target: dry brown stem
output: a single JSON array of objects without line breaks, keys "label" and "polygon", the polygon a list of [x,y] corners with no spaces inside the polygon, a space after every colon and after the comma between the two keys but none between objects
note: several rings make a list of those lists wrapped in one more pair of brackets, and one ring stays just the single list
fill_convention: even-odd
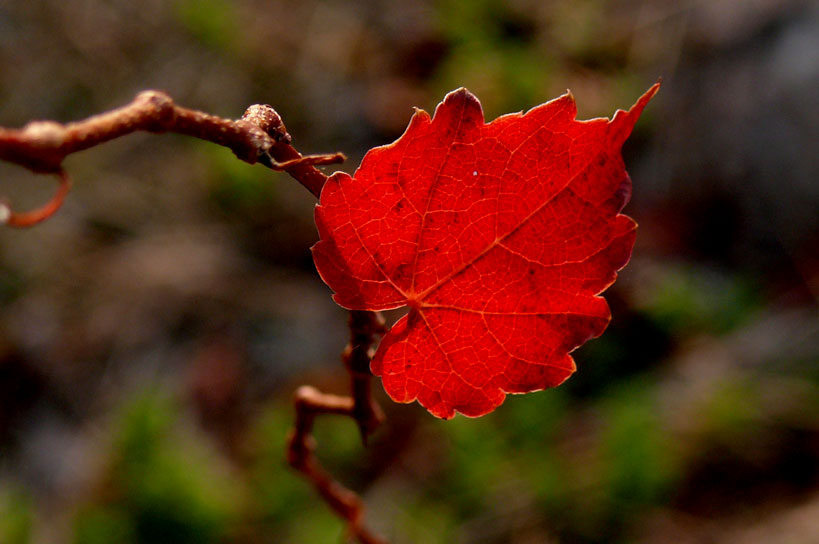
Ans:
[{"label": "dry brown stem", "polygon": [[[318,198],[327,176],[314,166],[342,162],[345,157],[341,154],[302,156],[291,144],[291,138],[277,112],[268,105],[251,105],[240,120],[230,120],[177,106],[167,94],[159,91],[144,91],[126,106],[79,121],[63,125],[52,121],[33,121],[19,129],[0,128],[0,159],[20,165],[36,173],[58,175],[60,182],[58,191],[47,204],[31,212],[17,213],[0,201],[0,224],[18,227],[27,227],[45,220],[58,210],[70,187],[70,179],[61,166],[68,155],[137,131],[157,133],[174,132],[209,141],[230,148],[238,158],[251,164],[259,162],[272,169],[286,171]],[[349,416],[357,422],[364,443],[385,418],[371,394],[371,375],[369,367],[375,335],[384,333],[384,323],[378,313],[352,310],[350,317],[351,338],[342,358],[351,376],[351,397],[324,394],[309,386],[300,387],[295,394],[296,423],[288,444],[288,462],[309,480],[332,509],[347,521],[351,534],[363,544],[381,544],[386,542],[368,530],[363,523],[364,506],[360,498],[335,480],[322,468],[315,455],[315,441],[312,434],[315,417],[321,414],[337,414]]]},{"label": "dry brown stem", "polygon": [[54,196],[45,204],[39,208],[26,212],[15,212],[5,203],[0,200],[0,224],[5,224],[12,227],[23,228],[35,225],[51,217],[61,206],[71,186],[71,182],[67,173],[62,170],[56,173],[59,179],[59,186]]},{"label": "dry brown stem", "polygon": [[302,386],[295,393],[294,402],[296,413],[296,422],[288,443],[288,462],[306,477],[335,512],[347,521],[350,532],[363,544],[376,544],[386,542],[368,530],[363,524],[364,506],[359,496],[336,481],[322,468],[315,454],[316,445],[312,433],[315,417],[320,414],[336,414],[345,415],[355,419],[365,441],[384,419],[383,412],[371,397],[369,363],[376,334],[382,334],[384,325],[380,315],[374,312],[351,311],[350,320],[351,340],[344,352],[343,359],[351,375],[351,397],[325,394],[310,386]]},{"label": "dry brown stem", "polygon": [[[32,121],[20,129],[0,128],[0,159],[20,165],[36,173],[60,175],[63,181],[67,180],[62,164],[66,156],[137,131],[159,133],[170,132],[188,135],[230,148],[238,158],[251,164],[261,163],[272,169],[286,171],[318,198],[326,176],[314,166],[342,162],[345,157],[340,153],[326,155],[302,156],[291,144],[291,138],[277,112],[269,105],[251,105],[240,120],[229,120],[198,111],[180,107],[164,92],[149,90],[139,93],[131,103],[117,109],[64,125],[53,121]],[[40,209],[24,214],[13,213],[8,205],[0,203],[0,221],[13,226],[29,226],[45,219],[58,210],[69,183],[61,183],[60,190],[54,198]]]}]

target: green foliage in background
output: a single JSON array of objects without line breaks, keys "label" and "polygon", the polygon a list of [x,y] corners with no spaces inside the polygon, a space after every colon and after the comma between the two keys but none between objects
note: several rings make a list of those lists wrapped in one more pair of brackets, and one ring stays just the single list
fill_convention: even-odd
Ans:
[{"label": "green foliage in background", "polygon": [[718,334],[729,332],[751,320],[762,306],[764,301],[758,288],[752,281],[739,277],[722,274],[706,267],[690,265],[686,266],[675,266],[670,264],[665,266],[659,282],[647,289],[644,310],[661,326],[677,337],[703,332]]},{"label": "green foliage in background", "polygon": [[215,50],[231,53],[236,51],[239,45],[239,39],[241,30],[241,19],[236,11],[236,7],[233,3],[226,0],[175,0],[174,5],[174,12],[181,25],[199,42],[207,45]]},{"label": "green foliage in background", "polygon": [[178,406],[167,398],[152,392],[147,392],[126,405],[118,419],[111,458],[110,480],[106,500],[86,506],[76,517],[74,544],[131,543],[168,542],[198,544],[220,542],[236,523],[241,503],[240,485],[222,463],[206,442],[195,436],[180,418]]},{"label": "green foliage in background", "polygon": [[31,500],[22,492],[14,489],[0,489],[0,543],[7,544],[27,544],[31,542],[33,518],[33,512]]},{"label": "green foliage in background", "polygon": [[277,186],[280,181],[277,177],[284,174],[272,172],[260,166],[252,167],[236,158],[234,154],[228,150],[205,142],[197,141],[192,143],[207,166],[207,181],[210,192],[210,197],[222,212],[238,217],[257,216],[270,213],[269,207],[276,202],[277,195]]},{"label": "green foliage in background", "polygon": [[488,112],[513,111],[530,107],[543,101],[542,93],[554,69],[553,62],[538,50],[534,25],[524,12],[512,8],[507,3],[484,0],[472,2],[461,2],[447,0],[437,3],[439,29],[450,45],[450,50],[439,71],[437,85],[442,93],[460,86],[466,86],[479,97]]}]

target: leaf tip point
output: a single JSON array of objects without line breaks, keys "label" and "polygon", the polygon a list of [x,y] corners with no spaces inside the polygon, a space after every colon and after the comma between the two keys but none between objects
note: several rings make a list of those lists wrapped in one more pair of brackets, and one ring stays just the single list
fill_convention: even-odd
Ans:
[{"label": "leaf tip point", "polygon": [[660,88],[662,82],[662,78],[659,78],[650,88],[643,93],[643,94],[629,110],[629,113],[636,111],[639,115],[642,111],[651,99],[656,95]]},{"label": "leaf tip point", "polygon": [[479,99],[465,87],[460,87],[446,94],[442,103],[455,103],[461,101],[468,103],[473,103],[480,107],[481,107]]},{"label": "leaf tip point", "polygon": [[447,96],[451,95],[462,96],[471,95],[472,93],[466,88],[462,86],[447,93]]},{"label": "leaf tip point", "polygon": [[552,101],[565,101],[571,105],[576,105],[576,100],[571,90],[567,88],[565,92],[560,96]]},{"label": "leaf tip point", "polygon": [[[428,112],[422,108],[417,107],[413,107],[413,114],[410,120],[410,122],[406,130],[410,130],[416,123],[422,123],[430,120],[430,116]],[[385,147],[396,144],[394,142]]]},{"label": "leaf tip point", "polygon": [[544,103],[529,110],[532,111],[547,106],[557,107],[566,109],[567,108],[572,118],[576,117],[577,110],[575,97],[570,89],[566,89],[566,91],[561,95],[551,99]]}]

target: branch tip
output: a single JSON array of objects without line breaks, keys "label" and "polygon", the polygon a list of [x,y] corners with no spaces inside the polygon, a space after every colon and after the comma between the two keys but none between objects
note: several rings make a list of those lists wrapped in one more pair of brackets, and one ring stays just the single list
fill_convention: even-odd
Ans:
[{"label": "branch tip", "polygon": [[4,224],[11,227],[21,228],[25,228],[33,226],[51,217],[60,209],[69,190],[71,185],[71,181],[67,173],[61,170],[56,174],[59,178],[59,185],[55,194],[46,204],[32,211],[19,213],[13,211],[8,204],[4,202],[0,203],[0,224]]},{"label": "branch tip", "polygon": [[259,162],[274,170],[289,172],[298,167],[306,166],[325,165],[341,163],[345,161],[347,157],[342,153],[339,152],[331,154],[313,155],[308,155],[280,162],[276,161],[269,153],[263,153],[259,158]]}]

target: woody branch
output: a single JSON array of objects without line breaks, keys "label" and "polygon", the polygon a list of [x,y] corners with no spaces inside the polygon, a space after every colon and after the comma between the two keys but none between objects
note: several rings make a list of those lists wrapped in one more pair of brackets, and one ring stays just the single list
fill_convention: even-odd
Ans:
[{"label": "woody branch", "polygon": [[314,166],[342,162],[345,157],[341,154],[302,156],[291,144],[291,138],[277,112],[268,105],[251,105],[240,120],[231,120],[178,106],[165,92],[151,90],[140,92],[130,104],[77,122],[62,124],[52,121],[32,121],[20,129],[0,128],[0,160],[17,164],[37,173],[58,175],[60,179],[59,190],[52,200],[40,209],[26,214],[14,213],[7,204],[0,203],[0,222],[19,227],[29,226],[50,217],[60,206],[70,185],[68,177],[63,168],[64,159],[72,154],[137,131],[157,133],[173,132],[190,136],[230,148],[238,158],[251,164],[261,163],[272,169],[286,171],[318,198],[326,176]]},{"label": "woody branch", "polygon": [[351,396],[340,396],[322,393],[312,386],[302,386],[295,393],[296,422],[288,442],[288,461],[292,467],[301,472],[336,513],[347,521],[349,531],[363,544],[382,544],[384,541],[367,529],[363,522],[364,506],[359,496],[336,481],[322,468],[315,454],[315,441],[312,435],[313,424],[317,415],[322,414],[345,415],[356,420],[365,443],[368,437],[384,419],[382,411],[372,398],[370,383],[372,375],[369,371],[369,363],[373,353],[372,347],[376,334],[384,333],[384,323],[379,313],[363,311],[351,311],[349,324],[351,333],[350,341],[342,357],[351,377]]},{"label": "woody branch", "polygon": [[[42,207],[27,213],[17,213],[0,200],[0,224],[18,227],[28,227],[51,217],[60,207],[71,185],[70,179],[63,168],[64,159],[72,154],[137,131],[156,133],[172,132],[190,136],[230,148],[238,158],[251,164],[260,163],[272,169],[286,171],[318,198],[327,176],[314,166],[342,162],[345,158],[342,153],[303,156],[291,145],[292,140],[277,112],[269,105],[254,105],[248,108],[240,120],[231,120],[178,106],[167,94],[160,91],[143,91],[128,105],[76,122],[65,124],[49,121],[32,121],[19,130],[0,127],[0,159],[22,166],[35,173],[58,175],[59,187],[54,197]],[[324,394],[309,386],[300,387],[295,394],[296,423],[288,444],[288,462],[309,480],[332,509],[348,522],[349,531],[363,544],[378,544],[384,542],[367,529],[363,522],[364,507],[360,498],[335,480],[322,468],[315,455],[315,441],[311,433],[315,419],[319,414],[336,414],[349,416],[357,422],[364,442],[383,420],[383,413],[372,398],[369,367],[375,336],[384,332],[384,325],[379,313],[354,311],[350,315],[351,338],[342,358],[351,378],[351,397]]]},{"label": "woody branch", "polygon": [[[227,147],[240,159],[251,164],[260,163],[274,170],[282,170],[288,173],[318,198],[328,177],[314,166],[342,162],[345,157],[341,153],[302,156],[291,144],[292,140],[277,112],[268,105],[251,105],[240,119],[232,120],[177,106],[169,95],[159,91],[142,91],[130,104],[83,120],[63,125],[52,121],[32,121],[19,130],[0,127],[0,159],[25,167],[35,173],[57,175],[60,182],[57,192],[50,201],[38,209],[25,213],[16,213],[0,200],[0,222],[15,227],[29,227],[50,217],[59,209],[72,183],[62,163],[69,155],[137,131],[157,133],[171,132],[187,135]],[[309,386],[300,387],[295,396],[296,423],[288,444],[287,460],[309,480],[332,509],[347,521],[351,533],[363,544],[377,544],[383,541],[367,529],[363,522],[364,506],[359,496],[333,479],[320,465],[315,455],[315,441],[312,435],[313,423],[319,414],[340,414],[356,419],[364,442],[383,420],[383,414],[371,396],[369,367],[375,335],[384,333],[384,325],[378,313],[350,312],[350,342],[341,358],[350,373],[351,397],[324,394]]]}]

